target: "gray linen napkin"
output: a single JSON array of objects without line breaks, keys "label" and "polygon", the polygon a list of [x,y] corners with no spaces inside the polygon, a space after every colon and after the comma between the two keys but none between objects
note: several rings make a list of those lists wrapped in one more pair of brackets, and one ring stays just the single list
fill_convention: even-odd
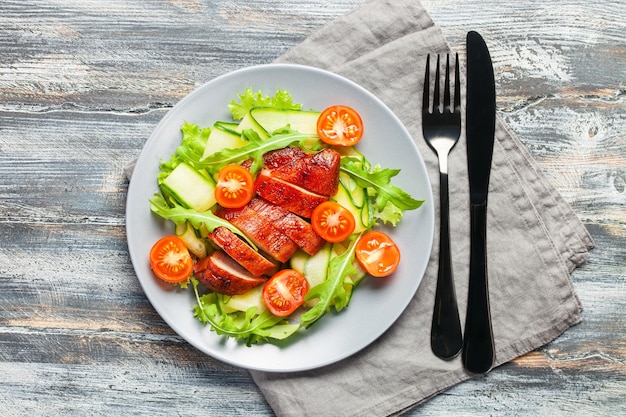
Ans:
[{"label": "gray linen napkin", "polygon": [[[570,272],[586,260],[593,241],[572,210],[543,176],[516,136],[498,118],[489,195],[488,222],[489,281],[497,366],[544,345],[581,320],[581,307],[570,280]],[[359,353],[336,364],[312,371],[285,374],[252,372],[253,378],[278,416],[381,416],[398,414],[453,385],[472,377],[463,368],[459,357],[447,363],[435,357],[429,348],[430,328],[436,282],[438,255],[434,249],[426,274],[414,299],[401,317],[381,338]],[[329,24],[277,60],[319,67],[338,73],[360,84],[375,94],[395,112],[409,130],[426,162],[433,187],[433,194],[438,197],[438,172],[436,156],[426,145],[421,134],[421,94],[426,55],[430,53],[446,53],[450,49],[439,29],[416,0],[370,0],[348,14]],[[465,140],[463,135],[450,156],[450,197],[453,264],[461,318],[464,323],[467,293],[469,254],[469,205]],[[438,233],[432,247],[438,248]]]}]

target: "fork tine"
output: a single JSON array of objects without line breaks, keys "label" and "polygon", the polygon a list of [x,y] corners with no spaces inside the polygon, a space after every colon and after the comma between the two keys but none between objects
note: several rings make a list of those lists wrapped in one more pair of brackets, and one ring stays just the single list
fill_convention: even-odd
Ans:
[{"label": "fork tine", "polygon": [[455,64],[455,79],[454,102],[454,110],[455,112],[460,111],[461,100],[460,93],[460,78],[459,63],[458,54],[457,52],[455,59],[456,63]]},{"label": "fork tine", "polygon": [[423,104],[422,109],[423,113],[428,113],[429,111],[430,89],[429,85],[430,71],[430,53],[427,57],[425,75],[423,93]]},{"label": "fork tine", "polygon": [[437,58],[437,64],[435,76],[434,94],[433,101],[433,113],[434,113],[439,110],[440,102],[440,56],[438,53]]},{"label": "fork tine", "polygon": [[445,70],[444,89],[444,98],[443,96],[444,105],[443,112],[450,112],[450,71],[449,58],[449,54],[446,54],[446,66]]}]

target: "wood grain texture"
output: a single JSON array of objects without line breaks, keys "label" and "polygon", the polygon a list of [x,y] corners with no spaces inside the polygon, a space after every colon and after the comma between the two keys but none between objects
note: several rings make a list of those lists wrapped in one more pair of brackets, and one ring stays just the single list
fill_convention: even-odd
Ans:
[{"label": "wood grain texture", "polygon": [[[121,170],[139,152],[150,133],[169,108],[196,87],[218,75],[245,66],[270,62],[326,23],[360,5],[361,0],[261,0],[254,2],[218,0],[112,0],[5,0],[0,3],[0,337],[0,414],[4,416],[43,415],[106,415],[265,416],[273,414],[247,372],[213,360],[187,344],[162,321],[143,294],[130,263],[125,233],[125,200],[128,183]],[[456,386],[407,413],[411,416],[457,416],[480,415],[515,416],[616,416],[626,412],[626,250],[626,9],[622,0],[551,2],[531,0],[440,0],[422,2],[437,24],[441,26],[452,48],[464,55],[465,32],[478,29],[487,40],[495,65],[499,113],[518,135],[546,175],[587,226],[597,244],[587,263],[573,273],[573,282],[584,306],[582,322],[548,345],[499,368],[496,372]]]}]

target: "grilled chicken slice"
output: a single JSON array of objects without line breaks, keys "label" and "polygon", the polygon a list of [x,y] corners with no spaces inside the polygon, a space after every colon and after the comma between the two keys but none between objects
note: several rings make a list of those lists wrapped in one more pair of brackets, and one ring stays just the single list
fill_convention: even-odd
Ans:
[{"label": "grilled chicken slice", "polygon": [[255,197],[249,202],[249,207],[261,216],[268,220],[281,232],[292,240],[305,252],[310,255],[315,255],[324,244],[325,242],[313,229],[309,222],[284,208],[269,202],[259,197]]},{"label": "grilled chicken slice", "polygon": [[257,195],[298,215],[306,218],[310,218],[314,209],[323,202],[328,200],[328,197],[307,190],[291,183],[275,177],[270,169],[262,169],[255,180],[255,190]]},{"label": "grilled chicken slice", "polygon": [[[336,194],[338,188],[341,156],[336,150],[327,148],[313,154],[309,154],[297,147],[288,147],[271,151],[263,155],[264,168],[272,172],[274,177],[293,184],[320,195],[329,196]],[[249,169],[252,161],[248,160],[241,165]]]},{"label": "grilled chicken slice", "polygon": [[230,222],[244,233],[261,250],[279,262],[287,262],[299,247],[292,240],[275,228],[273,224],[265,218],[259,215],[247,205],[238,209],[221,209],[217,211],[217,215]]},{"label": "grilled chicken slice", "polygon": [[264,167],[270,169],[274,169],[284,165],[293,163],[293,161],[307,157],[309,154],[300,148],[296,147],[286,147],[284,148],[270,151],[264,154],[263,157]]},{"label": "grilled chicken slice", "polygon": [[198,261],[194,267],[194,272],[199,281],[212,291],[223,294],[230,295],[236,295],[243,294],[255,287],[266,283],[266,278],[253,275],[236,262],[225,253],[220,251],[216,251],[211,255]]},{"label": "grilled chicken slice", "polygon": [[252,274],[258,276],[272,274],[277,270],[278,265],[266,258],[245,242],[238,236],[226,227],[221,226],[216,228],[208,236],[212,241],[238,263]]},{"label": "grilled chicken slice", "polygon": [[[326,149],[314,154],[307,154],[298,148],[284,148],[287,149],[297,149],[301,152],[280,150],[280,153],[272,154],[264,159],[265,167],[271,171],[273,177],[280,179],[298,186],[315,193],[326,196],[330,196],[337,193],[339,180],[340,162],[341,156],[336,150],[330,149]],[[291,160],[286,160],[291,156]]]}]

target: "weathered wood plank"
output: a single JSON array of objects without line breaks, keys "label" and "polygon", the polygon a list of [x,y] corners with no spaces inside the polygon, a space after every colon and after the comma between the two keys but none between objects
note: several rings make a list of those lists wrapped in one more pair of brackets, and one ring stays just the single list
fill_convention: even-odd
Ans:
[{"label": "weathered wood plank", "polygon": [[560,368],[558,362],[549,367],[532,370],[526,368],[522,371],[513,364],[507,364],[488,377],[481,377],[469,383],[463,383],[430,400],[413,413],[417,416],[476,415],[494,415],[508,417],[524,415],[532,416],[536,415],[561,417],[572,416],[613,416],[623,414],[624,404],[620,397],[624,387],[623,374],[611,371],[605,372],[601,371],[601,362],[592,373]]},{"label": "weathered wood plank", "polygon": [[0,398],[0,407],[6,417],[24,416],[29,414],[99,416],[129,414],[139,416],[170,415],[199,416],[267,416],[269,411],[261,395],[253,386],[248,389],[248,374],[239,370],[219,369],[205,366],[202,357],[198,357],[196,363],[189,367],[182,367],[175,361],[152,362],[139,359],[134,362],[113,361],[105,365],[39,364],[33,363],[13,364],[0,362],[0,392],[7,391],[13,395]]},{"label": "weathered wood plank", "polygon": [[70,2],[66,4],[26,1],[4,2],[0,19],[0,25],[6,28],[2,37],[8,65],[4,79],[0,78],[0,91],[7,102],[34,103],[38,106],[73,102],[94,107],[107,103],[126,108],[146,105],[146,95],[179,99],[201,83],[226,72],[245,66],[269,62],[334,17],[349,11],[360,2],[344,0],[311,4],[304,7],[298,2],[261,1],[244,4],[230,1],[208,2],[182,2],[178,1],[139,3],[130,1],[103,2],[97,1]]},{"label": "weathered wood plank", "polygon": [[[0,7],[0,243],[0,414],[20,416],[36,412],[48,415],[164,415],[271,415],[271,411],[246,371],[230,367],[202,354],[178,337],[158,316],[145,297],[130,265],[123,228],[127,184],[121,169],[139,150],[165,112],[194,88],[216,76],[244,66],[269,62],[335,17],[361,4],[360,0],[311,1],[261,0],[251,3],[228,1],[6,1]],[[626,388],[625,279],[626,204],[626,91],[626,13],[621,0],[561,4],[535,0],[515,1],[423,1],[454,49],[464,56],[465,33],[474,28],[485,36],[492,52],[497,79],[499,112],[527,147],[549,179],[587,225],[597,245],[587,263],[572,275],[584,307],[583,322],[549,345],[515,360],[484,377],[459,385],[407,414],[416,416],[519,415],[621,415],[624,410],[623,392]]]}]

